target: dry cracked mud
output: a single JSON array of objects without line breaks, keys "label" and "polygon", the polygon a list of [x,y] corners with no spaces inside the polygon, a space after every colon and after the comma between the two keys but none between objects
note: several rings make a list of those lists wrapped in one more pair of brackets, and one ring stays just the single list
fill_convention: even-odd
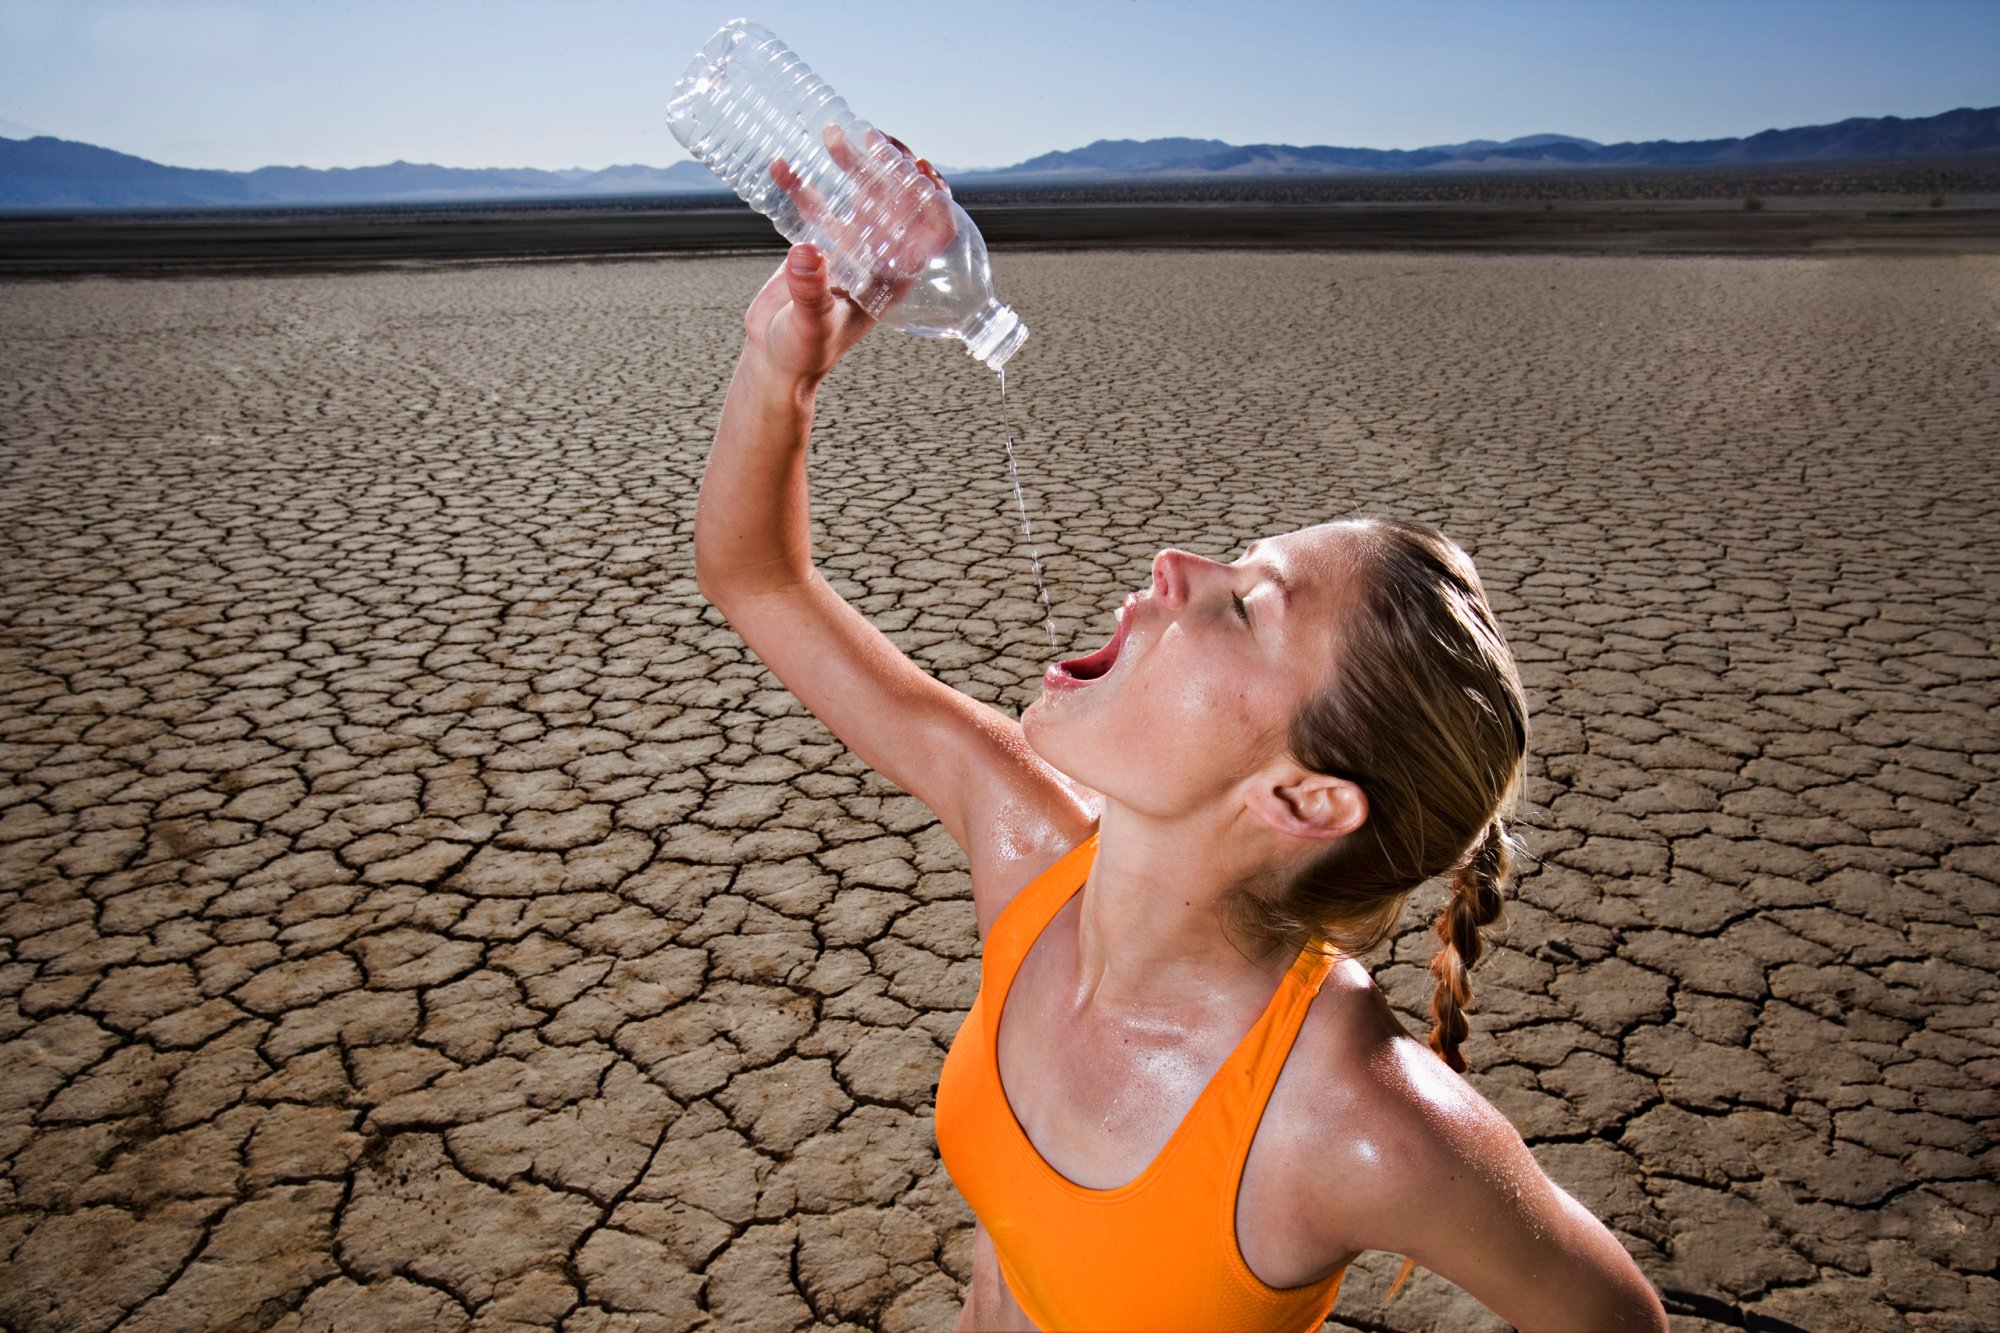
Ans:
[{"label": "dry cracked mud", "polygon": [[[946,1329],[968,1273],[969,1217],[935,1160],[931,1090],[978,970],[963,861],[924,809],[867,772],[765,673],[695,589],[689,548],[693,498],[746,304],[765,258],[0,286],[0,1321],[16,1329]],[[1504,944],[1477,975],[1472,1081],[1512,1117],[1553,1175],[1617,1228],[1688,1328],[1975,1329],[1994,1319],[1999,740],[1994,645],[2000,630],[2000,260],[1008,254],[1001,283],[1035,330],[1009,375],[1028,496],[1066,650],[1094,645],[1164,544],[1227,556],[1255,536],[1359,510],[1437,521],[1475,552],[1524,666],[1536,727],[1525,867]],[[992,377],[949,348],[885,334],[867,342],[825,388],[813,467],[821,560],[836,584],[920,663],[1010,712],[1028,701],[1047,647],[1013,510]],[[1336,1320],[1391,1329],[1490,1325],[1436,1277],[1376,1311],[1394,1260],[1373,1255],[1353,1272]],[[1377,973],[1404,1008],[1424,999],[1423,894]]]}]

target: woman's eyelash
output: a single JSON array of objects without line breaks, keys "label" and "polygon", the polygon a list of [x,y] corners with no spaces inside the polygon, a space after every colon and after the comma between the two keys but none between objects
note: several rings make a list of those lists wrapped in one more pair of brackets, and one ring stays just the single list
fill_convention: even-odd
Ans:
[{"label": "woman's eyelash", "polygon": [[1245,601],[1239,594],[1232,593],[1232,601],[1237,615],[1246,625],[1250,622]]}]

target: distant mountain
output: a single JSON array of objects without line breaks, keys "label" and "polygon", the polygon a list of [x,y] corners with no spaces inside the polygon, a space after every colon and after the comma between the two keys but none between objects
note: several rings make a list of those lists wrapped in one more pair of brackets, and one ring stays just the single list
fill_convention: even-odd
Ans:
[{"label": "distant mountain", "polygon": [[1216,139],[1163,138],[1150,140],[1098,140],[1082,149],[1046,153],[1011,167],[971,173],[977,175],[1058,175],[1074,172],[1132,174],[1151,174],[1193,164],[1232,150],[1232,145]]},{"label": "distant mountain", "polygon": [[1692,142],[1658,141],[1605,145],[1572,136],[1540,133],[1508,141],[1477,140],[1410,151],[1273,144],[1210,147],[1216,141],[1183,139],[1099,141],[1080,149],[1043,155],[1011,167],[967,175],[966,180],[1018,181],[1180,177],[1326,175],[1373,171],[1446,171],[1714,165],[1951,156],[2000,153],[2000,106],[1982,109],[1963,108],[1925,118],[1854,118],[1830,125],[1768,130],[1749,137]]},{"label": "distant mountain", "polygon": [[1140,141],[1103,139],[1080,149],[1048,153],[1008,168],[964,174],[964,179],[985,178],[1024,180],[1214,177],[1259,177],[1419,171],[1454,165],[1460,160],[1482,158],[1497,152],[1566,152],[1579,155],[1600,147],[1590,141],[1559,135],[1534,135],[1502,143],[1486,140],[1414,150],[1389,150],[1275,144],[1231,145],[1221,141],[1181,138]]},{"label": "distant mountain", "polygon": [[178,207],[251,202],[238,174],[166,166],[114,151],[40,135],[27,140],[0,139],[0,205],[15,207],[115,207],[143,200],[147,206]]},{"label": "distant mountain", "polygon": [[1853,118],[1829,125],[1765,131],[1747,138],[1684,143],[1664,141],[1617,144],[1598,150],[1601,165],[1683,165],[1712,162],[1722,164],[1875,159],[2000,153],[2000,107],[1981,109],[1962,108],[1927,118]]},{"label": "distant mountain", "polygon": [[1451,145],[1434,145],[1418,151],[1439,152],[1454,155],[1461,155],[1498,148],[1532,148],[1554,143],[1568,143],[1594,149],[1603,146],[1593,141],[1569,136],[1553,134],[1538,134],[1520,137],[1501,143],[1493,140],[1479,139]]},{"label": "distant mountain", "polygon": [[[1831,125],[1769,130],[1744,138],[1691,142],[1655,141],[1606,145],[1573,136],[1545,134],[1399,150],[1272,144],[1236,145],[1213,139],[1100,140],[1082,148],[1047,153],[1007,168],[953,173],[954,181],[995,183],[1322,176],[1382,172],[1441,172],[1757,164],[2000,154],[2000,108],[1963,108],[1927,118],[1854,118]],[[357,168],[264,167],[248,173],[180,168],[85,144],[40,135],[25,139],[0,138],[0,209],[165,208],[371,202],[437,202],[715,191],[722,188],[706,168],[691,160],[660,168],[636,164],[588,169],[458,168],[403,162]]]},{"label": "distant mountain", "polygon": [[471,169],[402,162],[359,168],[266,167],[247,172],[177,168],[91,145],[43,136],[25,140],[0,138],[0,208],[157,208],[405,201],[409,202],[485,200],[515,197],[632,194],[720,190],[720,185],[705,166],[690,160],[664,168],[625,164],[599,170]]}]

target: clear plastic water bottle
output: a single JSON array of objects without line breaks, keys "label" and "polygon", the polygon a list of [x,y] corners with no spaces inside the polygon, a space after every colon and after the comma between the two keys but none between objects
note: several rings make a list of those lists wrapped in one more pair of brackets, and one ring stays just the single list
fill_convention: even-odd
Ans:
[{"label": "clear plastic water bottle", "polygon": [[987,248],[972,219],[901,150],[863,120],[770,31],[740,18],[727,24],[711,38],[678,81],[667,111],[670,128],[683,145],[792,242],[812,242],[827,258],[832,282],[884,324],[924,336],[960,338],[974,357],[997,372],[1026,339],[1028,330],[1015,312],[994,297]]}]

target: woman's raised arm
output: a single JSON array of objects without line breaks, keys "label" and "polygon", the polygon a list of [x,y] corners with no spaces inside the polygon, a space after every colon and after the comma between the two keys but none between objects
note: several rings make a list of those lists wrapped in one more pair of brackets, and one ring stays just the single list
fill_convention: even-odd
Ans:
[{"label": "woman's raised arm", "polygon": [[[1028,748],[1017,722],[930,677],[834,591],[812,562],[806,459],[817,385],[874,321],[829,287],[825,259],[809,246],[797,246],[756,297],[745,318],[746,337],[699,494],[695,527],[696,571],[702,591],[785,686],[865,762],[930,807],[979,870],[991,829],[1010,803],[1073,805],[1066,783]],[[1056,832],[1055,841],[1072,834],[1073,819]],[[993,904],[979,904],[982,929]]]}]

